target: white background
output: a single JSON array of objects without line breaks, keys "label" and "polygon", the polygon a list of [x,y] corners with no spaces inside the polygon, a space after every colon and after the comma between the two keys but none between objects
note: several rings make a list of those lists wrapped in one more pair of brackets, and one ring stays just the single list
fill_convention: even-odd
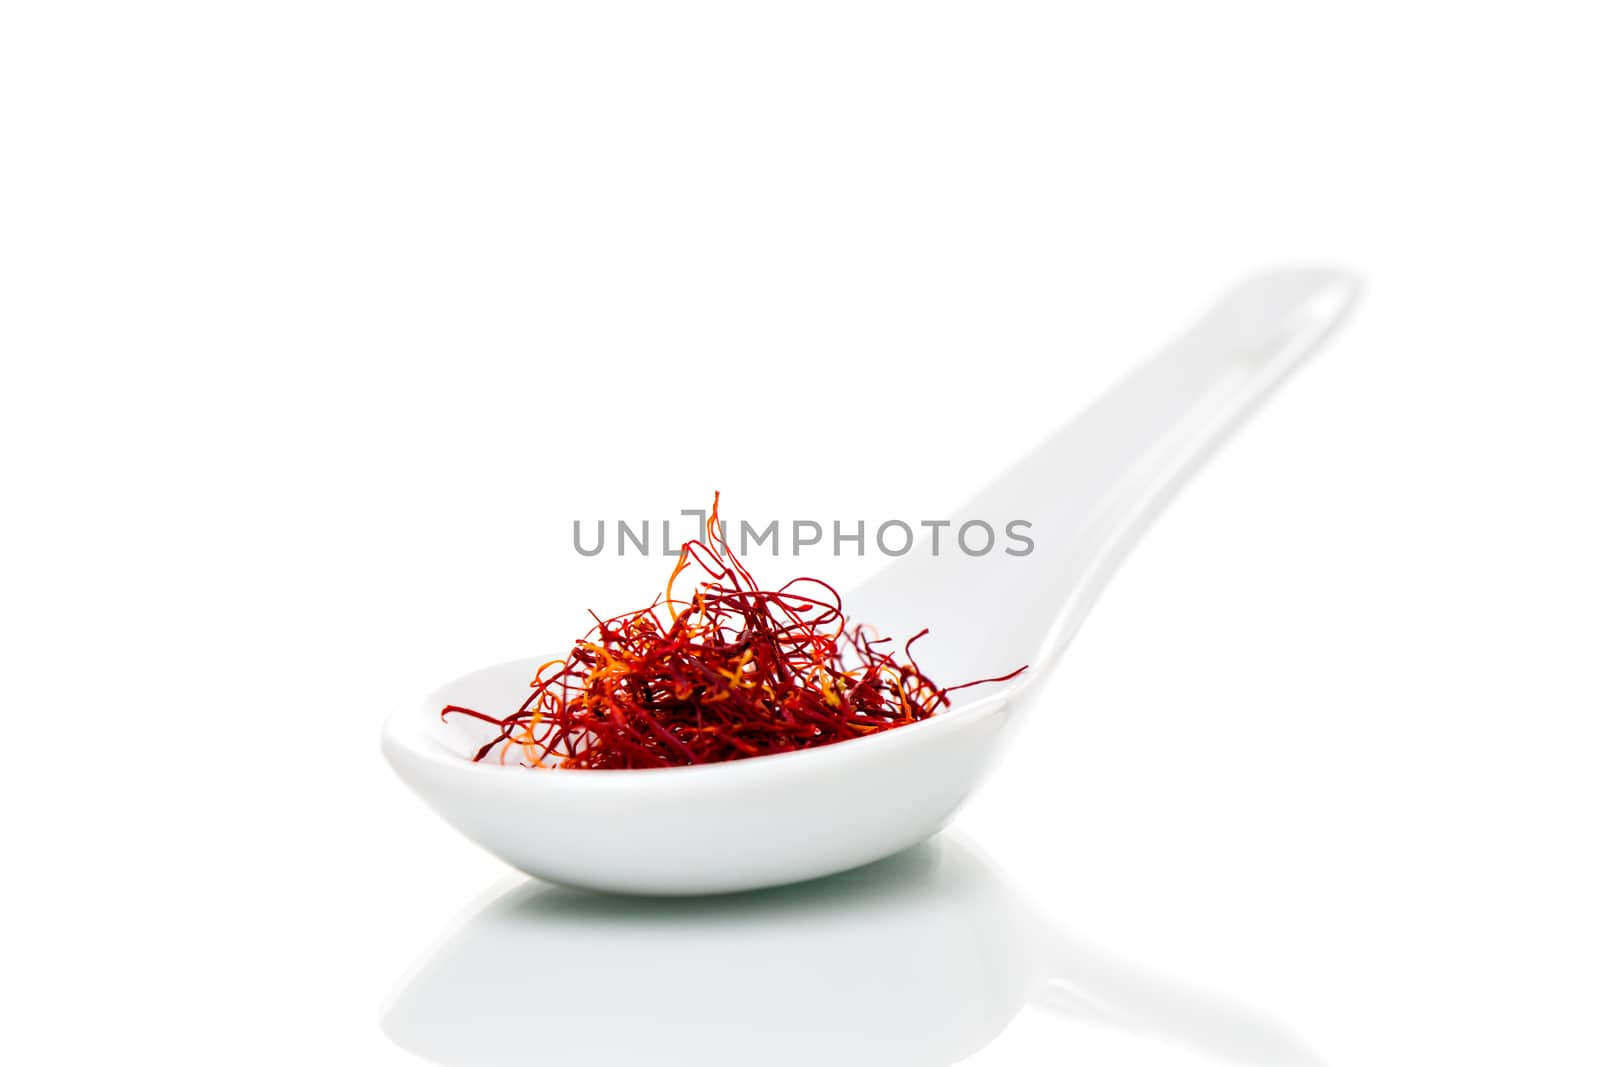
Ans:
[{"label": "white background", "polygon": [[[376,755],[381,717],[464,670],[556,645],[582,629],[585,607],[625,609],[660,585],[660,560],[581,559],[570,548],[571,519],[662,516],[724,490],[730,510],[753,517],[937,517],[1180,328],[1233,279],[1274,262],[1333,262],[1361,271],[1369,288],[1354,322],[1169,510],[1100,603],[1027,735],[957,827],[1062,928],[1138,970],[1279,1026],[1309,1063],[1597,1064],[1600,701],[1595,677],[1600,248],[1597,22],[1581,3],[847,4],[7,3],[0,20],[0,319],[5,719],[4,1058],[17,1063],[409,1063],[377,1025],[386,1000],[473,902],[511,878],[407,795]],[[1164,1035],[1193,1003],[1148,1026],[1096,1025],[1026,1006],[973,1064],[1203,1062],[1204,1051]],[[717,1025],[662,1036],[660,1063],[716,1061]],[[505,1029],[535,1025],[545,974],[530,960],[526,1018],[480,1020]],[[846,586],[875,560],[801,560]],[[603,1002],[573,1026],[618,1026],[626,1008]]]}]

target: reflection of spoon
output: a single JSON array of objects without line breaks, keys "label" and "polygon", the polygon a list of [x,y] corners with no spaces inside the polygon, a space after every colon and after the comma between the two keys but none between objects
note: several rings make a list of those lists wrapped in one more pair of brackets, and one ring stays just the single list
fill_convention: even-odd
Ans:
[{"label": "reflection of spoon", "polygon": [[936,679],[988,678],[1031,662],[1021,681],[921,722],[854,740],[798,752],[704,766],[638,771],[533,772],[465,759],[483,741],[461,724],[440,724],[441,707],[515,708],[542,657],[486,668],[441,688],[416,709],[395,714],[384,727],[383,752],[403,779],[459,831],[520,869],[556,882],[622,892],[705,893],[776,885],[844,870],[897,852],[937,831],[974,788],[1021,694],[1036,694],[1117,564],[1163,504],[1209,454],[1327,335],[1354,299],[1354,282],[1340,273],[1308,270],[1270,273],[1239,286],[1193,329],[1134,373],[956,514],[952,522],[1029,520],[1037,548],[1025,557],[963,555],[946,541],[941,555],[925,544],[843,599],[849,614],[900,637],[931,627],[922,663]]},{"label": "reflection of spoon", "polygon": [[948,1065],[972,1054],[996,1038],[1029,999],[1148,1036],[1172,1039],[1236,1063],[1302,1067],[1319,1062],[1291,1034],[1253,1012],[1142,971],[1074,942],[1037,917],[978,851],[948,835],[858,871],[795,887],[710,899],[652,900],[578,893],[535,883],[515,888],[483,908],[427,961],[393,1002],[382,1024],[397,1045],[446,1066],[494,1067],[540,1063],[751,1065]]}]

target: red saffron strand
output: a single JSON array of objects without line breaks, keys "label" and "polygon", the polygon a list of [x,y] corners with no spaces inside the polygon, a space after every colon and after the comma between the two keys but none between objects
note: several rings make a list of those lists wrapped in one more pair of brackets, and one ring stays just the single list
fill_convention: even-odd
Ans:
[{"label": "red saffron strand", "polygon": [[[663,595],[643,609],[596,621],[565,659],[543,664],[535,673],[529,697],[504,719],[457,705],[445,706],[440,716],[463,715],[495,727],[498,732],[474,754],[474,762],[517,753],[529,768],[610,770],[696,765],[806,749],[883,731],[928,718],[950,703],[950,692],[1013,679],[1027,669],[942,689],[923,673],[910,649],[928,630],[912,635],[897,658],[887,638],[846,618],[838,591],[816,578],[797,578],[774,590],[762,590],[726,541],[717,494],[707,519],[704,539],[684,543]],[[693,567],[704,575],[687,599],[674,598],[674,584]]]}]

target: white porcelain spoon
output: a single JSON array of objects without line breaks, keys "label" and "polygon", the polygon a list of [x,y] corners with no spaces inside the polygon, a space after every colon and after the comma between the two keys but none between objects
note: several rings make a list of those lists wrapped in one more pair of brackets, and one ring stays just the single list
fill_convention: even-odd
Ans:
[{"label": "white porcelain spoon", "polygon": [[404,781],[458,831],[516,868],[553,882],[627,894],[696,894],[747,890],[828,875],[893,854],[937,832],[974,789],[1024,698],[1036,696],[1114,569],[1167,500],[1215,448],[1317,347],[1352,304],[1357,287],[1350,275],[1328,270],[1283,270],[1256,277],[1233,290],[1204,318],[952,516],[953,531],[969,518],[1031,520],[1035,551],[1023,557],[953,552],[948,530],[936,557],[925,543],[843,598],[848,614],[898,638],[931,628],[917,655],[930,676],[945,683],[1006,673],[1024,662],[1032,666],[1014,683],[965,691],[971,698],[928,720],[850,741],[797,752],[710,765],[634,771],[541,771],[469,761],[481,739],[466,722],[440,722],[441,707],[514,708],[522,702],[535,667],[550,654],[488,667],[451,682],[385,723],[382,751]]}]

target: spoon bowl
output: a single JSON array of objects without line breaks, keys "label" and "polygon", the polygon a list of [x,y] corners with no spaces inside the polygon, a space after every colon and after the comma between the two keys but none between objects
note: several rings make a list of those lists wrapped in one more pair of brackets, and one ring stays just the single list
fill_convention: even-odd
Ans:
[{"label": "spoon bowl", "polygon": [[470,759],[483,739],[462,722],[441,723],[438,711],[449,703],[482,708],[519,705],[537,666],[551,656],[494,665],[457,679],[431,694],[419,708],[391,717],[382,735],[383,752],[400,777],[457,830],[515,868],[554,882],[591,889],[658,895],[709,894],[785,884],[848,870],[907,848],[940,830],[978,783],[1003,732],[1012,689],[987,695],[925,720],[843,743],[725,763],[634,771],[545,771]]},{"label": "spoon bowl", "polygon": [[383,728],[382,751],[403,780],[453,827],[521,871],[567,885],[624,893],[678,895],[757,889],[829,875],[891,855],[937,832],[975,788],[1023,708],[1034,701],[1108,578],[1164,504],[1218,446],[1321,344],[1353,303],[1357,285],[1341,271],[1271,271],[1239,285],[1191,328],[951,516],[951,527],[999,516],[1027,518],[1036,550],[1022,557],[967,556],[924,541],[842,600],[849,615],[901,639],[927,627],[934,678],[954,680],[1001,676],[1026,662],[1031,668],[1013,682],[969,691],[962,703],[930,718],[864,737],[795,752],[699,766],[626,771],[549,771],[470,760],[483,741],[468,722],[441,723],[439,710],[450,704],[483,709],[520,706],[541,658],[512,661],[469,674],[435,691],[416,709],[397,712]]}]

